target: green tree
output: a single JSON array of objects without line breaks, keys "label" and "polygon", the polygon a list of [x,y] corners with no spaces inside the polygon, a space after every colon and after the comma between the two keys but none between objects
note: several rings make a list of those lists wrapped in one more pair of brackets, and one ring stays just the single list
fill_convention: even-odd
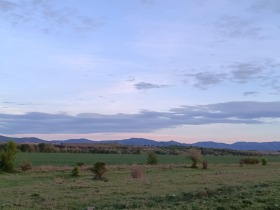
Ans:
[{"label": "green tree", "polygon": [[12,172],[14,171],[15,163],[15,157],[17,150],[17,146],[13,141],[9,141],[6,145],[3,151],[1,152],[0,157],[0,170],[3,171],[8,172]]},{"label": "green tree", "polygon": [[267,159],[266,158],[263,158],[261,159],[262,165],[267,165]]},{"label": "green tree", "polygon": [[91,170],[95,175],[94,179],[99,180],[101,180],[102,179],[104,174],[107,170],[106,168],[106,164],[103,162],[96,162]]},{"label": "green tree", "polygon": [[39,152],[46,152],[47,145],[44,143],[40,143],[38,144]]},{"label": "green tree", "polygon": [[147,163],[150,165],[154,165],[158,164],[158,162],[157,155],[155,153],[149,152],[151,153],[148,153],[147,159]]}]

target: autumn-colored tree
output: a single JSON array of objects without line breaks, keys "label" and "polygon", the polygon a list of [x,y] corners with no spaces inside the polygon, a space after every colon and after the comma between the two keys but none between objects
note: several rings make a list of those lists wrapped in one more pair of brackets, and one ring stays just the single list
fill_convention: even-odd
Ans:
[{"label": "autumn-colored tree", "polygon": [[197,165],[198,163],[201,159],[201,151],[197,149],[193,148],[191,149],[189,149],[187,153],[187,157],[191,159],[192,163],[191,167],[193,168],[197,168]]}]

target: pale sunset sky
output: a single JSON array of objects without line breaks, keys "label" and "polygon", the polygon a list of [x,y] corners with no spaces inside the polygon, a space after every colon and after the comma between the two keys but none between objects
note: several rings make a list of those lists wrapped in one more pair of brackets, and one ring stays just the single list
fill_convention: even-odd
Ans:
[{"label": "pale sunset sky", "polygon": [[172,140],[187,143],[212,140],[217,142],[256,141],[262,142],[280,140],[280,0],[44,0],[0,0],[0,134],[13,137],[37,137],[47,140],[55,140],[73,138],[87,138],[93,140],[109,140],[139,137],[165,141]]}]

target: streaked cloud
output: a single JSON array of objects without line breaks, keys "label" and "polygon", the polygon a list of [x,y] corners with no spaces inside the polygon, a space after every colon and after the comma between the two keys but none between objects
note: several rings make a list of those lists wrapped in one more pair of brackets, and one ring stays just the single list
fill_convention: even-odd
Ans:
[{"label": "streaked cloud", "polygon": [[[185,79],[182,81],[187,85],[191,84],[194,88],[207,89],[213,86],[218,85],[222,83],[244,83],[253,84],[253,83],[268,87],[274,90],[279,90],[280,74],[277,70],[280,66],[280,64],[276,62],[270,61],[265,61],[263,62],[239,62],[223,67],[217,66],[217,71],[206,71],[208,72],[203,71],[195,73],[190,74],[188,73],[183,75]],[[223,73],[218,73],[218,71],[222,71],[223,69]]]},{"label": "streaked cloud", "polygon": [[198,72],[200,73],[192,74],[188,74],[184,75],[187,77],[191,77],[195,80],[194,85],[194,87],[201,88],[201,89],[205,89],[209,87],[210,86],[216,85],[223,82],[226,78],[226,74],[221,73],[205,72]]},{"label": "streaked cloud", "polygon": [[0,0],[0,11],[2,12],[6,12],[13,9],[17,7],[17,5],[9,1],[4,0]]},{"label": "streaked cloud", "polygon": [[217,21],[215,25],[218,31],[219,32],[224,36],[231,38],[241,38],[260,39],[264,38],[261,34],[262,30],[263,29],[259,26],[254,25],[253,21],[248,19],[243,18],[234,16],[227,16],[229,15],[221,17],[218,21]]},{"label": "streaked cloud", "polygon": [[91,31],[103,24],[103,19],[99,18],[95,18],[95,19],[88,15],[83,14],[78,10],[74,8],[68,7],[58,7],[58,4],[54,4],[54,2],[50,0],[49,1],[43,0],[36,0],[18,1],[14,2],[9,0],[0,0],[0,17],[2,22],[9,23],[13,27],[25,28],[39,30],[45,33],[60,33],[64,32],[68,30],[72,32],[83,34]]},{"label": "streaked cloud", "polygon": [[161,85],[150,83],[144,82],[141,82],[137,83],[134,85],[137,90],[153,89],[156,88],[164,88],[169,86],[167,85]]},{"label": "streaked cloud", "polygon": [[252,5],[249,9],[250,10],[258,13],[261,12],[267,12],[271,13],[271,12],[275,13],[280,14],[280,5],[278,0],[255,0]]},{"label": "streaked cloud", "polygon": [[166,112],[161,112],[144,110],[136,114],[122,114],[106,115],[94,113],[82,113],[74,116],[63,113],[59,114],[53,114],[32,112],[20,115],[6,114],[0,114],[0,128],[2,133],[9,134],[32,133],[50,134],[53,133],[72,133],[81,134],[92,133],[131,132],[150,132],[166,128],[172,128],[185,125],[202,125],[219,123],[232,124],[267,124],[265,118],[279,120],[280,116],[280,102],[266,102],[244,101],[242,102],[232,102],[192,106],[184,106],[177,108],[173,108]]},{"label": "streaked cloud", "polygon": [[245,91],[247,92],[243,92],[244,97],[245,96],[249,96],[253,95],[254,96],[258,94],[258,92],[254,91]]}]

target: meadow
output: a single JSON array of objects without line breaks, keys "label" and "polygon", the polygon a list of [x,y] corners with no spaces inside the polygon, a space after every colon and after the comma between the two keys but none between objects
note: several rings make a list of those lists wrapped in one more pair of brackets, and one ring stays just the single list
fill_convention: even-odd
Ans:
[{"label": "meadow", "polygon": [[[19,166],[22,161],[25,160],[32,162],[32,164],[36,166],[43,165],[68,166],[74,165],[78,162],[82,162],[87,165],[93,164],[98,161],[102,161],[109,165],[130,164],[147,164],[147,154],[100,154],[78,153],[24,153],[22,152],[17,154],[16,159],[16,165]],[[191,161],[183,155],[157,155],[160,164],[185,164]],[[202,157],[210,163],[238,163],[241,158],[245,158],[245,156],[235,156],[231,155],[219,156],[212,156],[211,155]],[[280,156],[266,156],[266,159],[270,162],[280,162]]]},{"label": "meadow", "polygon": [[[209,161],[209,168],[205,171],[200,164],[198,169],[189,168],[190,162],[185,156],[158,156],[159,164],[154,166],[146,165],[146,155],[111,155],[56,153],[17,153],[17,168],[23,158],[33,163],[33,168],[29,171],[19,171],[11,174],[5,173],[0,174],[0,210],[51,209],[132,209],[213,209],[217,210],[238,209],[280,209],[280,166],[279,157],[267,157],[269,165],[245,165],[241,168],[238,161],[241,157],[227,156],[207,156],[203,158]],[[108,170],[105,181],[93,180],[93,173],[88,169],[95,161],[106,161]],[[86,164],[80,169],[79,177],[73,177],[70,172],[78,161]],[[132,179],[131,174],[132,167],[139,167],[143,172],[143,177],[139,179]]]}]

